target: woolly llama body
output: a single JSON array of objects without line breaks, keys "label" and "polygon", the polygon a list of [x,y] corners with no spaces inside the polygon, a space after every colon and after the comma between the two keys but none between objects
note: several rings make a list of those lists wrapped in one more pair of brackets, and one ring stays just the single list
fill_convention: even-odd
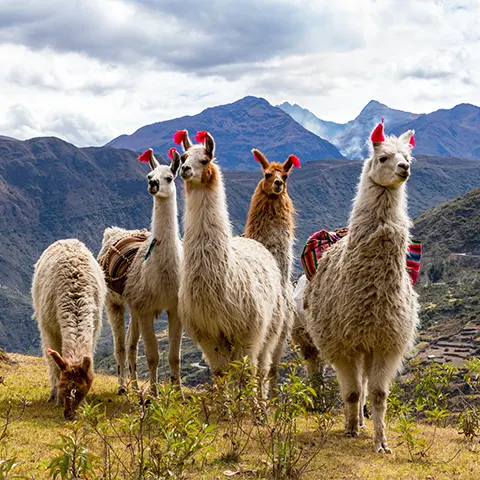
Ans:
[{"label": "woolly llama body", "polygon": [[232,238],[221,171],[214,162],[214,140],[207,132],[201,132],[195,137],[199,141],[204,141],[205,145],[192,145],[185,130],[176,133],[176,143],[182,142],[185,152],[182,156],[181,174],[186,186],[184,229],[184,268],[180,290],[180,310],[185,327],[191,337],[201,348],[215,375],[221,374],[229,363],[246,355],[258,370],[262,395],[264,391],[265,382],[280,335],[283,322],[283,294],[281,274],[274,257],[264,246],[255,240],[238,237]]},{"label": "woolly llama body", "polygon": [[[130,265],[122,294],[108,289],[106,302],[107,316],[113,332],[119,384],[119,394],[125,393],[125,364],[127,351],[130,375],[135,388],[137,383],[136,368],[137,350],[139,335],[143,338],[152,393],[156,392],[159,357],[157,340],[154,329],[154,319],[163,312],[167,310],[168,320],[169,352],[168,357],[172,381],[176,384],[180,385],[180,357],[182,326],[178,313],[178,295],[182,254],[182,248],[178,227],[175,179],[179,164],[174,162],[170,166],[158,164],[150,148],[138,160],[149,162],[152,171],[148,174],[148,190],[153,198],[153,210],[150,236],[141,244]],[[105,229],[102,247],[98,257],[100,261],[119,240],[138,233],[138,231],[130,231],[115,227]],[[130,321],[127,336],[127,350],[125,346],[125,309],[129,309]]]},{"label": "woolly llama body", "polygon": [[32,285],[32,296],[35,313],[41,333],[42,343],[46,356],[51,391],[49,400],[64,404],[64,415],[68,420],[73,417],[78,406],[85,398],[93,382],[93,355],[96,342],[101,330],[103,305],[105,300],[106,288],[103,272],[92,254],[83,243],[75,239],[68,239],[55,242],[46,249],[36,264]]},{"label": "woolly llama body", "polygon": [[293,299],[293,290],[291,282],[291,274],[293,258],[294,228],[294,208],[293,203],[287,191],[287,180],[293,166],[300,167],[299,159],[292,155],[282,164],[269,161],[260,151],[254,149],[252,152],[256,161],[260,163],[264,177],[258,184],[253,194],[245,228],[245,237],[256,240],[261,243],[271,252],[279,267],[282,278],[282,286],[284,297],[284,317],[279,340],[272,359],[272,363],[269,374],[270,380],[270,392],[273,397],[278,375],[278,365],[284,350],[285,339],[289,336],[292,329],[295,306]]},{"label": "woolly llama body", "polygon": [[363,423],[363,408],[367,387],[371,398],[374,429],[375,452],[390,452],[384,432],[384,419],[389,389],[392,380],[401,367],[405,355],[413,344],[418,318],[418,305],[405,264],[410,222],[407,213],[405,183],[410,174],[411,151],[414,131],[409,131],[397,138],[393,136],[384,138],[382,123],[372,132],[373,154],[365,161],[351,215],[348,235],[326,251],[319,263],[317,272],[305,289],[304,302],[307,315],[307,327],[315,344],[322,354],[336,369],[345,406],[347,436],[356,436]]}]

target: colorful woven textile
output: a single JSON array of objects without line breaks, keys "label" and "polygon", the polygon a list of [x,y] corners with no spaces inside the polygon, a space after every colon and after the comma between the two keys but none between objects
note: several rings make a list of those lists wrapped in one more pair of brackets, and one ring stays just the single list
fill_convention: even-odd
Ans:
[{"label": "colorful woven textile", "polygon": [[98,259],[100,265],[104,272],[107,285],[110,289],[122,295],[127,278],[128,270],[141,244],[150,237],[150,233],[146,230],[139,230],[133,234],[122,238],[108,248],[107,252],[103,256]]},{"label": "colorful woven textile", "polygon": [[410,275],[413,286],[417,282],[420,271],[420,263],[422,252],[422,245],[420,241],[412,240],[408,247],[407,256],[407,270]]},{"label": "colorful woven textile", "polygon": [[[307,241],[301,255],[301,261],[307,279],[311,280],[318,267],[318,262],[322,256],[324,251],[345,236],[349,232],[347,227],[330,231],[322,230],[311,235]],[[420,241],[412,240],[412,244],[409,244],[406,256],[407,270],[410,276],[413,286],[417,282],[420,270],[420,262],[422,251],[422,246]]]}]

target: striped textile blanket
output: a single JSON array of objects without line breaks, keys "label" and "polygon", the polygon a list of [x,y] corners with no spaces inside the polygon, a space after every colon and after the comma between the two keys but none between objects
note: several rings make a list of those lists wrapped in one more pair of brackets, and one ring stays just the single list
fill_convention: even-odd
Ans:
[{"label": "striped textile blanket", "polygon": [[123,293],[130,265],[135,257],[141,244],[150,237],[150,233],[146,229],[140,230],[121,238],[115,243],[108,248],[107,252],[98,259],[98,261],[104,272],[107,285],[110,289],[121,295]]},{"label": "striped textile blanket", "polygon": [[[309,237],[301,254],[301,261],[307,279],[311,280],[318,267],[318,262],[325,250],[348,234],[348,228],[334,229],[333,231],[321,230],[313,234]],[[413,286],[417,282],[420,270],[420,263],[422,252],[422,245],[420,241],[412,240],[408,247],[406,254],[406,262],[407,270],[410,276]]]}]

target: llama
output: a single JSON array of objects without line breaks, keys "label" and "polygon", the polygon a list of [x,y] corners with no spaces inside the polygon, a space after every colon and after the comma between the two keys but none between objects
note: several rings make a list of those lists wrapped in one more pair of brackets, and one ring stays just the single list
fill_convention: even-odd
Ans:
[{"label": "llama", "polygon": [[[113,332],[118,376],[118,394],[126,393],[125,380],[125,309],[129,308],[130,322],[127,334],[127,344],[129,371],[133,386],[137,388],[136,361],[139,336],[142,335],[149,372],[150,385],[152,394],[156,394],[159,357],[157,340],[154,329],[154,319],[166,309],[168,317],[168,327],[169,349],[168,359],[172,382],[180,387],[180,354],[182,335],[182,324],[178,314],[178,294],[182,252],[182,248],[178,227],[175,179],[180,164],[174,158],[170,165],[159,165],[150,148],[139,157],[139,161],[149,162],[151,170],[148,176],[148,191],[153,198],[153,210],[151,228],[151,234],[141,243],[129,267],[124,287],[120,293],[109,288],[106,301],[107,316]],[[101,264],[106,265],[110,249],[126,237],[134,238],[139,232],[113,227],[105,230],[102,247],[98,257]]]},{"label": "llama", "polygon": [[222,374],[229,363],[246,355],[258,373],[261,396],[265,394],[265,386],[274,351],[279,339],[284,316],[283,293],[280,269],[272,254],[258,241],[242,237],[233,237],[228,214],[222,174],[215,162],[215,141],[208,132],[200,131],[194,139],[204,144],[192,145],[187,130],[174,134],[175,143],[182,144],[184,152],[181,158],[181,176],[185,184],[184,247],[184,265],[179,295],[180,311],[186,330],[194,341],[202,350],[215,376]]},{"label": "llama", "polygon": [[292,332],[292,339],[298,347],[305,363],[307,376],[316,384],[318,379],[323,380],[325,369],[325,362],[319,350],[315,345],[306,327],[305,311],[303,307],[303,293],[308,280],[304,274],[295,282],[294,295],[294,299],[296,306],[294,313],[294,318]]},{"label": "llama", "polygon": [[77,408],[84,400],[91,387],[93,380],[93,354],[96,342],[101,331],[103,306],[106,294],[106,288],[103,272],[92,254],[84,244],[75,238],[55,242],[46,249],[35,266],[32,284],[32,296],[34,309],[41,333],[42,343],[46,357],[50,387],[51,387],[49,401],[64,405],[64,417],[71,420],[74,416]]},{"label": "llama", "polygon": [[401,368],[406,352],[413,346],[418,318],[418,304],[405,263],[409,234],[410,221],[408,217],[405,184],[410,175],[411,149],[414,144],[414,131],[410,130],[398,137],[384,135],[382,122],[374,130],[371,137],[373,147],[371,155],[364,164],[350,219],[349,234],[326,251],[319,262],[317,272],[305,289],[304,304],[307,316],[307,327],[315,344],[325,358],[336,370],[345,407],[347,436],[357,436],[363,421],[363,409],[367,388],[371,398],[374,429],[374,447],[376,452],[391,453],[385,434],[384,419],[389,389],[392,379]]},{"label": "llama", "polygon": [[271,162],[257,149],[253,149],[252,152],[256,161],[260,163],[264,176],[258,184],[253,194],[245,228],[245,237],[256,240],[261,243],[271,252],[278,264],[282,277],[282,286],[284,293],[285,316],[281,335],[273,356],[269,374],[270,382],[270,395],[274,396],[278,374],[278,365],[284,350],[285,339],[290,335],[295,309],[291,279],[293,256],[294,228],[295,230],[293,203],[287,191],[287,181],[293,166],[300,168],[299,158],[291,154],[283,164]]}]

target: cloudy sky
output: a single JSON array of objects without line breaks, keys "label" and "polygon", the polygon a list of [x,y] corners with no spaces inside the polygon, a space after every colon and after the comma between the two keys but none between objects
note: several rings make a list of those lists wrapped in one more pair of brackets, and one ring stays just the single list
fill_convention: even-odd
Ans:
[{"label": "cloudy sky", "polygon": [[300,104],[322,119],[344,122],[355,117],[369,100],[375,99],[395,108],[416,112],[428,112],[466,102],[480,105],[480,2],[475,0],[255,0],[21,0],[0,0],[0,134],[23,139],[41,135],[56,135],[79,146],[103,144],[121,133],[131,133],[143,125],[184,115],[197,113],[207,107],[232,102],[246,95],[262,96],[274,105],[287,101]]}]

